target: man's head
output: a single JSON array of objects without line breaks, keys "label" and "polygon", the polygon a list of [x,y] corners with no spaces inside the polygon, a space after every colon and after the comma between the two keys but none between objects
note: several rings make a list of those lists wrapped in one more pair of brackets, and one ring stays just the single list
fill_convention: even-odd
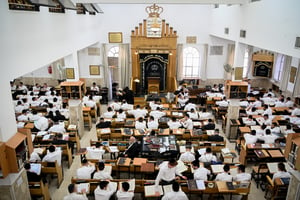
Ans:
[{"label": "man's head", "polygon": [[216,134],[214,135],[219,135],[219,131],[220,133],[219,129],[215,129],[214,133]]},{"label": "man's head", "polygon": [[251,135],[255,135],[254,136],[256,135],[256,130],[251,130]]},{"label": "man's head", "polygon": [[54,147],[56,146],[52,145],[49,147],[49,152],[54,152],[56,148]]},{"label": "man's head", "polygon": [[105,189],[106,189],[106,188],[109,183],[108,181],[100,181],[99,185],[100,189],[103,189],[101,190]]},{"label": "man's head", "polygon": [[206,153],[209,153],[207,154],[212,153],[212,149],[209,147],[206,148]]},{"label": "man's head", "polygon": [[240,173],[244,173],[245,171],[245,166],[241,164],[242,165],[238,165],[238,169]]},{"label": "man's head", "polygon": [[178,163],[177,162],[174,158],[170,158],[172,159],[169,159],[168,166],[170,168],[176,167]]},{"label": "man's head", "polygon": [[88,163],[87,159],[83,158],[81,161],[81,163],[83,166],[88,164]]},{"label": "man's head", "polygon": [[193,162],[192,160],[192,165],[194,169],[200,168],[199,167],[199,161],[198,160],[194,160]]},{"label": "man's head", "polygon": [[75,184],[69,184],[68,189],[69,193],[71,193],[75,192]]},{"label": "man's head", "polygon": [[178,192],[180,187],[178,182],[173,182],[172,187],[172,188],[174,192]]},{"label": "man's head", "polygon": [[131,144],[135,142],[136,142],[136,138],[133,136],[131,136],[129,140],[130,145]]},{"label": "man's head", "polygon": [[224,172],[229,172],[230,170],[230,166],[227,164],[225,164],[223,168]]},{"label": "man's head", "polygon": [[100,171],[104,170],[105,166],[104,162],[99,162],[98,164],[98,168]]},{"label": "man's head", "polygon": [[128,182],[122,182],[122,186],[123,190],[127,192],[128,191],[130,186]]},{"label": "man's head", "polygon": [[30,170],[31,168],[31,167],[30,163],[26,163],[25,162],[24,167],[26,170]]}]

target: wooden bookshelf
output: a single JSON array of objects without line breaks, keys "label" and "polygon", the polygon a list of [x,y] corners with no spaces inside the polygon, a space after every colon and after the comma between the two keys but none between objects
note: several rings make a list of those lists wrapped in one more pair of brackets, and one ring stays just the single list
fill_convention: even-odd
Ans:
[{"label": "wooden bookshelf", "polygon": [[18,132],[11,138],[6,143],[6,154],[9,166],[10,172],[11,173],[18,173],[19,171],[23,166],[24,161],[27,159],[27,150],[26,139],[26,135]]},{"label": "wooden bookshelf", "polygon": [[85,83],[81,81],[77,81],[71,82],[71,81],[69,82],[62,82],[60,85],[62,98],[65,99],[82,99],[86,91]]},{"label": "wooden bookshelf", "polygon": [[5,143],[1,142],[0,143],[0,178],[5,178],[9,173],[9,167],[6,154],[6,147]]},{"label": "wooden bookshelf", "polygon": [[290,165],[294,168],[299,171],[300,169],[300,133],[296,133],[292,134],[288,134],[286,141],[285,156],[285,157]]},{"label": "wooden bookshelf", "polygon": [[246,98],[247,94],[248,87],[248,83],[243,81],[230,81],[230,80],[226,82],[225,87],[225,93],[226,97],[230,99],[231,98],[238,98],[236,99]]}]

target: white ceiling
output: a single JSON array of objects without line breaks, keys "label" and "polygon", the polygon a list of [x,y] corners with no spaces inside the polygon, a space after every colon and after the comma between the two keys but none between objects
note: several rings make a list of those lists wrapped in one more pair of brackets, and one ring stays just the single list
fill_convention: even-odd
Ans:
[{"label": "white ceiling", "polygon": [[249,0],[71,0],[75,3],[89,3],[108,4],[154,4],[152,3],[161,4],[243,4],[248,1],[251,1]]}]

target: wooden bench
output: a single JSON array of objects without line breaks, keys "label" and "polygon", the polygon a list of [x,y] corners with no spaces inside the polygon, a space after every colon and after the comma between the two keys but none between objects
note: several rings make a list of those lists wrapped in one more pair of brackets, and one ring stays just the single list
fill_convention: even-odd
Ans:
[{"label": "wooden bench", "polygon": [[59,188],[61,183],[62,183],[63,179],[63,176],[62,167],[58,165],[57,161],[53,162],[41,162],[42,168],[41,170],[42,174],[46,174],[45,175],[49,174],[53,175],[57,175],[57,188]]},{"label": "wooden bench", "polygon": [[51,199],[48,187],[48,183],[44,184],[42,180],[39,182],[28,182],[30,194],[33,197],[40,197],[42,196],[44,200],[49,200]]}]

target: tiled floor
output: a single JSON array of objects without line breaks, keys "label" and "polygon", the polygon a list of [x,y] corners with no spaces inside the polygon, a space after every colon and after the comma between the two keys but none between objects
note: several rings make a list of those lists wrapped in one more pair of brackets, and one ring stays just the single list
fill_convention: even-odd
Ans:
[{"label": "tiled floor", "polygon": [[[71,166],[69,170],[66,163],[64,163],[64,180],[60,187],[57,189],[56,181],[55,179],[49,183],[50,188],[49,186],[50,193],[52,200],[62,200],[64,196],[68,194],[67,187],[69,183],[70,185],[71,179],[72,177],[76,175],[76,170],[80,165],[80,158],[79,156],[75,156],[72,166]],[[97,139],[96,135],[96,131],[95,124],[93,124],[92,130],[88,131],[86,130],[84,135],[81,139],[81,147],[85,147],[89,146],[90,139],[95,140]],[[254,181],[252,181],[251,186],[251,191],[249,196],[248,197],[249,200],[261,200],[265,199],[264,197],[264,193],[261,189],[257,189]],[[228,148],[233,149],[234,149],[234,144],[232,143],[227,142],[228,146]],[[195,195],[189,198],[193,200],[200,199],[200,197]],[[104,106],[101,106],[101,111],[106,110],[106,105],[102,105]],[[251,172],[251,167],[247,167],[247,172]],[[222,130],[220,124],[218,124],[216,128],[220,128],[220,130]],[[140,198],[140,197],[136,195],[135,200],[141,199]],[[204,199],[208,199],[205,196]]]}]

